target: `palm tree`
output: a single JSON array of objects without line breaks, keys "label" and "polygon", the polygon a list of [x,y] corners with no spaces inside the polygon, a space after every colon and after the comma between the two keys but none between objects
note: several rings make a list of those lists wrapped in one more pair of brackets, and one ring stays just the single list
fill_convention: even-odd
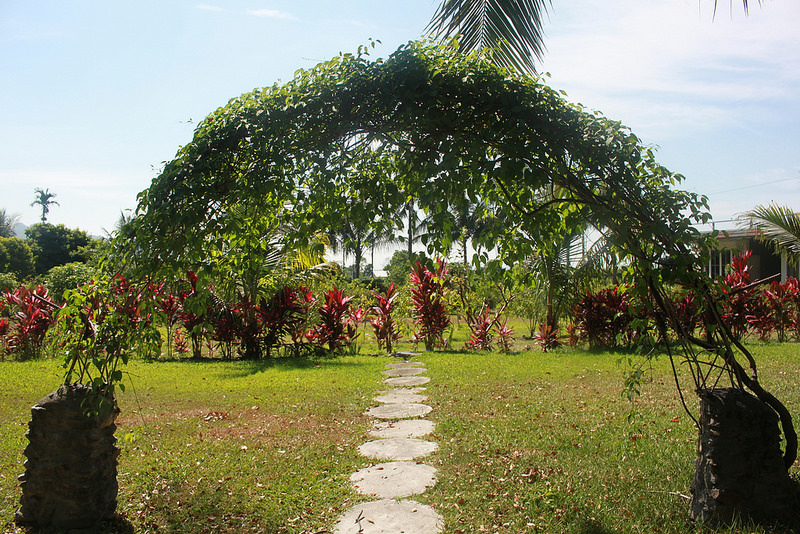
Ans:
[{"label": "palm tree", "polygon": [[[545,52],[543,22],[543,17],[547,12],[548,5],[552,6],[552,0],[442,0],[427,28],[434,39],[460,36],[458,46],[466,53],[490,49],[495,64],[533,75],[536,71],[534,60],[541,60]],[[742,0],[745,13],[748,12],[749,0]],[[715,12],[718,0],[714,0]]]},{"label": "palm tree", "polygon": [[328,233],[329,246],[334,254],[341,248],[343,255],[343,268],[344,266],[344,257],[348,254],[352,254],[354,258],[353,273],[353,278],[358,280],[361,276],[361,264],[368,249],[372,252],[373,269],[374,273],[374,249],[396,242],[393,232],[387,229],[371,228],[361,225],[347,217],[343,217],[340,227],[331,229]]},{"label": "palm tree", "polygon": [[0,237],[15,237],[14,226],[20,221],[21,215],[17,214],[8,215],[5,208],[0,209]]},{"label": "palm tree", "polygon": [[57,195],[49,192],[49,189],[42,190],[40,187],[35,189],[36,198],[30,205],[31,207],[37,204],[41,206],[42,211],[41,222],[45,223],[51,205],[60,205],[57,201],[53,200]]},{"label": "palm tree", "polygon": [[744,213],[739,219],[740,225],[757,229],[760,233],[762,240],[771,244],[777,252],[784,252],[796,261],[800,258],[800,215],[787,207],[771,204],[766,206],[762,205],[758,206],[752,210]]}]

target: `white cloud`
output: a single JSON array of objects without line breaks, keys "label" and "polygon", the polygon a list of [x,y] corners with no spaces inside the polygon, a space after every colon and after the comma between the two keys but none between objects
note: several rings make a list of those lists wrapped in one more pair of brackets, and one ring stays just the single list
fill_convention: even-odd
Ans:
[{"label": "white cloud", "polygon": [[295,21],[298,20],[295,16],[289,13],[283,12],[278,10],[266,9],[251,9],[246,11],[247,13],[254,16],[272,18]]},{"label": "white cloud", "polygon": [[[796,98],[796,87],[800,79],[800,48],[797,44],[796,21],[800,19],[800,7],[793,3],[768,3],[752,9],[749,17],[734,9],[731,16],[722,8],[713,22],[708,6],[698,5],[698,0],[671,2],[648,0],[621,0],[611,4],[582,3],[579,10],[571,7],[560,13],[563,3],[555,6],[543,69],[553,74],[553,85],[567,90],[571,99],[576,97],[591,107],[600,107],[610,116],[629,122],[637,122],[644,114],[657,121],[662,112],[667,117],[678,107],[678,121],[695,115],[701,124],[713,126],[705,120],[729,121],[719,109],[738,105],[742,102],[755,103]],[[622,114],[612,112],[630,107]],[[611,102],[611,109],[602,107]]]},{"label": "white cloud", "polygon": [[210,11],[214,11],[218,12],[223,11],[223,8],[222,8],[218,6],[205,4],[198,4],[194,6],[197,9]]}]

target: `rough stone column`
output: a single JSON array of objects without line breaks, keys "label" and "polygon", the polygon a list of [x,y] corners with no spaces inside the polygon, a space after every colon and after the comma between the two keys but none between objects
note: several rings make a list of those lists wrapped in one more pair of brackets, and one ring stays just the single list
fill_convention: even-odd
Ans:
[{"label": "rough stone column", "polygon": [[727,388],[700,391],[700,425],[696,466],[692,488],[691,518],[710,524],[727,524],[737,517],[764,522],[790,521],[794,512],[791,480],[784,466],[780,446],[780,433],[777,414],[753,395],[738,389]]},{"label": "rough stone column", "polygon": [[33,526],[45,531],[94,528],[100,521],[111,518],[115,513],[117,501],[117,460],[119,453],[114,435],[118,411],[112,399],[103,398],[99,415],[87,416],[82,405],[91,391],[80,385],[62,387],[42,399],[31,409],[32,416],[26,436],[30,442],[25,451],[25,473],[19,477],[22,492],[21,505],[14,518],[19,526]]}]

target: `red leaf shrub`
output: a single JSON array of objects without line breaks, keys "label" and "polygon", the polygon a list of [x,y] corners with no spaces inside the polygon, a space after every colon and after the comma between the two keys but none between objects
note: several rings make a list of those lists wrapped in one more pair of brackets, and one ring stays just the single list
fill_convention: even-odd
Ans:
[{"label": "red leaf shrub", "polygon": [[444,332],[450,324],[450,319],[443,301],[444,289],[448,272],[445,260],[436,259],[437,267],[434,273],[417,261],[409,277],[411,283],[412,305],[415,314],[414,323],[420,328],[414,335],[414,342],[424,341],[426,350],[433,350],[447,345],[443,336]]},{"label": "red leaf shrub", "polygon": [[560,345],[558,338],[558,329],[545,322],[541,323],[539,331],[534,334],[533,339],[538,342],[544,352],[545,352]]},{"label": "red leaf shrub", "polygon": [[475,322],[469,325],[471,329],[471,335],[465,346],[470,349],[479,350],[491,350],[492,346],[492,334],[491,329],[496,320],[490,316],[490,310],[489,306],[484,306],[480,313],[475,318]]},{"label": "red leaf shrub", "polygon": [[271,355],[272,349],[281,344],[286,337],[296,337],[297,332],[301,331],[305,323],[308,311],[307,304],[313,301],[313,294],[304,287],[293,288],[289,287],[284,287],[268,300],[262,298],[257,310],[260,325],[262,346],[266,349],[267,358]]},{"label": "red leaf shrub", "polygon": [[587,340],[590,347],[617,347],[619,337],[625,333],[631,322],[631,317],[629,313],[629,303],[625,293],[621,291],[619,285],[614,287],[600,290],[596,293],[586,292],[585,296],[573,307],[574,321],[579,330],[581,338]]},{"label": "red leaf shrub", "polygon": [[6,350],[21,360],[33,359],[40,356],[43,342],[48,329],[54,324],[54,318],[53,311],[58,308],[48,298],[48,290],[43,286],[29,288],[23,285],[18,288],[13,292],[7,291],[5,295],[5,301],[9,308],[9,318],[6,322],[4,329],[6,330],[5,339]]},{"label": "red leaf shrub", "polygon": [[321,322],[305,334],[308,340],[318,345],[327,345],[330,352],[336,352],[343,348],[350,346],[358,336],[357,328],[358,324],[364,317],[364,311],[360,308],[353,311],[349,308],[352,297],[344,295],[340,289],[335,287],[325,294],[325,303],[320,307],[319,312]]},{"label": "red leaf shrub", "polygon": [[730,327],[733,335],[737,339],[742,339],[746,333],[749,325],[748,315],[753,315],[749,312],[755,304],[755,289],[748,286],[751,281],[748,263],[753,251],[748,251],[740,255],[734,256],[731,261],[732,272],[721,278],[718,288],[722,296],[722,316]]},{"label": "red leaf shrub", "polygon": [[392,344],[399,339],[400,335],[399,328],[392,316],[394,308],[394,302],[397,295],[397,284],[391,283],[384,294],[373,292],[372,293],[378,303],[370,309],[373,316],[372,320],[370,321],[379,349],[385,349],[388,353],[392,353]]},{"label": "red leaf shrub", "polygon": [[496,329],[498,344],[500,347],[500,351],[505,353],[510,352],[512,348],[514,331],[512,327],[508,325],[508,319],[506,318],[503,322],[497,324]]}]

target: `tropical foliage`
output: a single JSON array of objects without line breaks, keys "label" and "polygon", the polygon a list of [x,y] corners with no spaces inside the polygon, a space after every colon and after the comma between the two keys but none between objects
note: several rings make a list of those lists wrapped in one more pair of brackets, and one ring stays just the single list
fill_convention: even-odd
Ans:
[{"label": "tropical foliage", "polygon": [[18,214],[8,214],[5,208],[1,208],[0,211],[0,237],[6,238],[11,237],[15,237],[15,232],[14,227],[20,220],[21,216]]},{"label": "tropical foliage", "polygon": [[435,270],[431,271],[428,267],[417,261],[409,277],[411,288],[411,299],[414,312],[414,322],[417,326],[417,331],[414,335],[414,342],[423,342],[426,350],[431,350],[448,346],[444,334],[450,324],[450,317],[445,305],[444,297],[448,280],[448,270],[445,261],[437,258]]},{"label": "tropical foliage", "polygon": [[371,308],[371,312],[372,316],[371,323],[379,349],[384,349],[391,354],[393,345],[400,337],[399,327],[393,315],[395,308],[395,301],[397,297],[397,287],[394,283],[390,283],[385,292],[372,292],[373,296],[376,300],[376,305]]},{"label": "tropical foliage", "polygon": [[545,50],[544,42],[543,19],[550,1],[546,0],[521,0],[509,1],[491,0],[442,0],[428,27],[435,38],[456,37],[467,52],[491,49],[495,60],[499,65],[514,68],[522,72],[536,73],[534,60],[541,60]]},{"label": "tropical foliage", "polygon": [[[532,74],[536,72],[535,61],[542,59],[545,51],[543,23],[549,4],[552,8],[552,0],[442,0],[427,28],[433,37],[439,39],[447,37],[456,38],[466,52],[486,51],[496,64],[522,72]],[[742,0],[745,13],[749,11],[749,0]],[[718,0],[714,0],[714,12],[716,12]]]},{"label": "tropical foliage", "polygon": [[742,215],[739,219],[741,224],[756,228],[765,242],[774,247],[776,251],[787,253],[796,264],[800,256],[800,216],[788,207],[771,204],[758,206]]},{"label": "tropical foliage", "polygon": [[16,278],[24,280],[35,273],[35,259],[33,251],[26,241],[16,237],[0,237],[0,272],[12,273]]},{"label": "tropical foliage", "polygon": [[0,303],[0,316],[5,315],[4,308],[8,309],[7,313],[8,317],[0,317],[0,332],[3,338],[3,344],[6,350],[20,360],[25,360],[40,357],[43,348],[45,337],[54,320],[54,311],[58,308],[48,300],[49,292],[44,286],[32,288],[21,286],[14,291],[6,291],[3,299]]}]

